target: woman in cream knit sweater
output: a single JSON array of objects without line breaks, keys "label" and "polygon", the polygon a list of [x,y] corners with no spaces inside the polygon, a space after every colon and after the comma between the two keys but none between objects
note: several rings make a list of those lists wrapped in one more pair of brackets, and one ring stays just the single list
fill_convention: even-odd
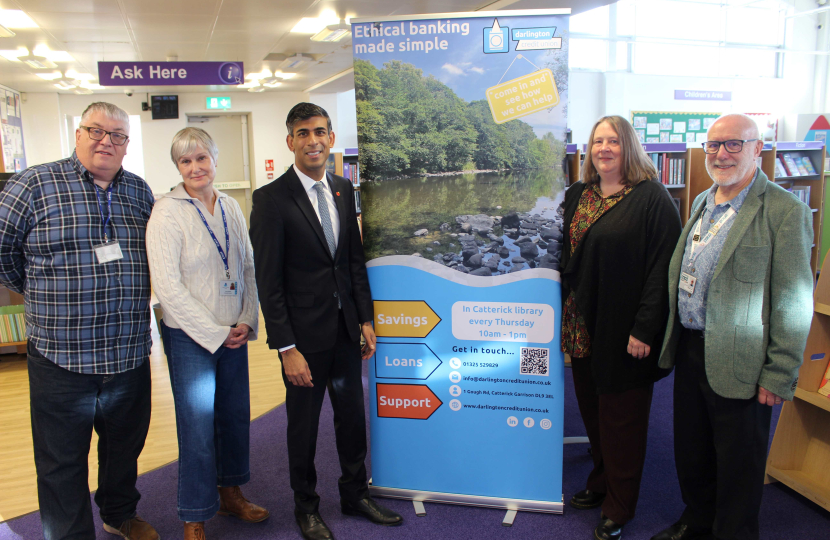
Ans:
[{"label": "woman in cream knit sweater", "polygon": [[177,133],[172,142],[171,156],[184,182],[157,201],[148,224],[146,242],[154,290],[163,308],[162,339],[168,363],[176,413],[179,449],[178,515],[184,523],[184,540],[205,539],[204,522],[217,513],[234,516],[246,522],[259,522],[270,516],[266,510],[247,501],[238,487],[249,480],[249,432],[250,416],[247,341],[258,337],[258,304],[252,252],[244,216],[237,202],[214,188],[218,149],[208,133],[198,128],[186,128]]}]

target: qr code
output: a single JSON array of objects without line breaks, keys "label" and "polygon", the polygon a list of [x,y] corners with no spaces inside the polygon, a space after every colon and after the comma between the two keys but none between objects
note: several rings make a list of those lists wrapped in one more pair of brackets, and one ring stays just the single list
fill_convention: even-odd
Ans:
[{"label": "qr code", "polygon": [[526,375],[534,375],[549,376],[549,348],[520,347],[520,373]]}]

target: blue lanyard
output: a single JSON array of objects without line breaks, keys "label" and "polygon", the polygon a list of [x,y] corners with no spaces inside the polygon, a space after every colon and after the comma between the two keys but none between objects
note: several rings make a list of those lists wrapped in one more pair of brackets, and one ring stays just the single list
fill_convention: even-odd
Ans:
[{"label": "blue lanyard", "polygon": [[218,201],[222,214],[225,233],[226,247],[224,251],[201,211],[198,207],[192,200],[188,199],[188,201],[195,207],[214,242],[218,250],[226,271],[226,279],[230,279],[228,258],[226,252],[229,253],[229,232],[226,217],[223,206],[221,203],[221,199]]},{"label": "blue lanyard", "polygon": [[93,186],[95,190],[96,196],[103,225],[104,233],[104,238],[105,242],[109,242],[107,231],[107,227],[112,215],[111,208],[113,185],[111,182],[107,190],[107,215],[105,219],[104,217],[103,208],[100,199],[97,186]]}]

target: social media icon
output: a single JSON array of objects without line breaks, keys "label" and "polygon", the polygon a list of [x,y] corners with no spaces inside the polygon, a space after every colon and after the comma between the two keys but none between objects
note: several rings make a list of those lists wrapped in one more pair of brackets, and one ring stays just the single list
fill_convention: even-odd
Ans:
[{"label": "social media icon", "polygon": [[540,421],[540,426],[543,430],[547,430],[551,428],[552,427],[552,423],[549,419],[545,418]]},{"label": "social media icon", "polygon": [[526,417],[523,422],[524,426],[528,428],[532,428],[533,427],[535,423],[533,418],[529,417]]},{"label": "social media icon", "polygon": [[460,396],[462,392],[461,388],[457,385],[452,385],[449,389],[450,394],[453,396]]},{"label": "social media icon", "polygon": [[458,358],[456,358],[455,357],[450,359],[449,364],[452,369],[459,369],[461,366],[461,360]]},{"label": "social media icon", "polygon": [[516,427],[519,423],[518,419],[514,416],[510,416],[507,420],[507,424],[511,427]]},{"label": "social media icon", "polygon": [[451,382],[456,383],[460,382],[462,377],[460,373],[456,371],[453,371],[449,374],[449,378]]},{"label": "social media icon", "polygon": [[462,405],[460,401],[456,399],[454,399],[449,402],[449,406],[451,410],[456,411],[460,410],[462,407]]}]

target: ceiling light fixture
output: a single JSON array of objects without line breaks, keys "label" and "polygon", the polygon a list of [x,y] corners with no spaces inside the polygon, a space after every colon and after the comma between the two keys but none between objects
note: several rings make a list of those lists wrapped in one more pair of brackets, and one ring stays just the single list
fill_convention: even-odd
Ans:
[{"label": "ceiling light fixture", "polygon": [[37,73],[36,75],[41,78],[47,80],[53,80],[58,79],[62,77],[62,74],[59,72],[54,72],[50,73]]},{"label": "ceiling light fixture", "polygon": [[73,90],[74,94],[81,95],[86,95],[93,94],[93,92],[91,89],[83,87],[78,87]]},{"label": "ceiling light fixture", "polygon": [[62,90],[70,90],[75,88],[75,85],[65,80],[60,80],[59,82],[54,84],[54,86]]},{"label": "ceiling light fixture", "polygon": [[29,55],[19,56],[16,60],[20,61],[35,69],[50,69],[58,67],[46,57],[30,54]]},{"label": "ceiling light fixture", "polygon": [[263,86],[256,86],[258,87],[253,87],[248,89],[249,92],[263,92],[265,91],[265,87]]},{"label": "ceiling light fixture", "polygon": [[310,38],[312,41],[325,42],[336,42],[351,35],[351,26],[340,22],[340,24],[328,25],[319,32]]},{"label": "ceiling light fixture", "polygon": [[12,31],[6,27],[1,24],[0,25],[0,38],[4,38],[13,37],[16,35],[15,32]]},{"label": "ceiling light fixture", "polygon": [[315,60],[313,56],[307,54],[299,53],[284,59],[279,65],[280,68],[295,69],[304,65],[310,63]]},{"label": "ceiling light fixture", "polygon": [[304,17],[291,29],[290,33],[298,33],[315,34],[319,32],[329,25],[337,24],[341,21],[333,10],[326,10],[318,17]]},{"label": "ceiling light fixture", "polygon": [[20,10],[0,10],[0,24],[8,28],[40,28],[27,14]]}]

